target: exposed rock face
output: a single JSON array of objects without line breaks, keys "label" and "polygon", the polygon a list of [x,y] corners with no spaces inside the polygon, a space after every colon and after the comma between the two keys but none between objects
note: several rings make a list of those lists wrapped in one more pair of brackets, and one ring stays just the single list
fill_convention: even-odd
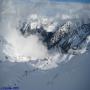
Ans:
[{"label": "exposed rock face", "polygon": [[[39,27],[37,26],[33,29],[32,30],[31,25],[32,21],[31,23],[26,23],[26,22],[22,24],[22,27],[20,27],[20,31],[21,33],[24,37],[28,37],[29,35],[34,34],[38,35],[42,41],[47,47],[49,50],[55,48],[59,49],[60,48],[62,53],[68,53],[68,51],[72,49],[73,50],[77,50],[82,48],[82,43],[86,43],[85,42],[87,38],[90,34],[90,23],[82,23],[82,20],[80,23],[72,21],[67,21],[66,23],[61,26],[60,27],[58,23],[58,26],[55,26],[55,29],[57,29],[53,32],[47,32],[46,28],[45,30],[45,26],[44,24],[40,24]],[[49,23],[48,26],[50,25]]]}]

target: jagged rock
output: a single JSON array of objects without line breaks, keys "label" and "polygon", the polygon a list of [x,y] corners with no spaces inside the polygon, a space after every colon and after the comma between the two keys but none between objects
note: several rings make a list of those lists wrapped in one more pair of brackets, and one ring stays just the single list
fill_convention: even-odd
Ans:
[{"label": "jagged rock", "polygon": [[82,47],[81,46],[81,45],[86,39],[90,34],[90,23],[83,23],[81,22],[78,26],[77,23],[78,22],[68,21],[66,23],[61,26],[59,26],[59,23],[55,31],[53,32],[47,32],[47,30],[45,30],[44,25],[40,25],[40,27],[37,27],[33,29],[31,29],[31,27],[29,23],[23,23],[22,27],[20,29],[21,34],[26,37],[34,34],[39,36],[43,43],[45,43],[45,44],[49,50],[53,48],[58,48],[56,49],[60,48],[63,54],[64,53],[68,53],[69,49],[76,50]]}]

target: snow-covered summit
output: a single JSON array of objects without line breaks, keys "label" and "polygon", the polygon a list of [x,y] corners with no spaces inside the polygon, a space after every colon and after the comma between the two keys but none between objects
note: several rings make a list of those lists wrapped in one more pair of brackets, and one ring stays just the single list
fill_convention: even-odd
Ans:
[{"label": "snow-covered summit", "polygon": [[53,18],[42,16],[36,15],[36,14],[28,17],[26,21],[19,24],[19,28],[15,29],[14,30],[15,33],[12,35],[11,33],[11,36],[15,35],[14,36],[16,37],[11,37],[9,38],[10,42],[10,45],[8,44],[5,45],[4,49],[4,53],[8,56],[12,58],[8,61],[26,62],[28,61],[32,65],[37,68],[44,69],[48,69],[53,68],[59,66],[56,64],[65,61],[69,59],[73,56],[79,54],[85,53],[86,52],[88,48],[87,48],[90,42],[90,38],[89,40],[90,34],[90,22],[82,19],[79,20],[75,19],[70,19],[62,21],[57,20],[57,18]]}]

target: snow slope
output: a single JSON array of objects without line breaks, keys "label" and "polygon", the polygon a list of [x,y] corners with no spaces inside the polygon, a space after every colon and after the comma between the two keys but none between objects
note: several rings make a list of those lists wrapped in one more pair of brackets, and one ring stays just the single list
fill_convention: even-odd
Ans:
[{"label": "snow slope", "polygon": [[90,52],[86,53],[88,54],[85,54],[75,57],[70,61],[67,63],[63,63],[61,64],[56,68],[44,71],[42,71],[32,67],[29,63],[21,63],[23,62],[17,63],[7,62],[1,63],[0,61],[0,85],[1,87],[6,86],[6,87],[11,86],[11,87],[15,86],[19,87],[20,90],[31,90],[29,89],[36,90],[61,90],[59,89],[64,90],[73,90],[71,89],[76,90],[89,90],[90,88],[89,84],[90,80],[90,71],[89,73],[90,62],[89,58]]}]

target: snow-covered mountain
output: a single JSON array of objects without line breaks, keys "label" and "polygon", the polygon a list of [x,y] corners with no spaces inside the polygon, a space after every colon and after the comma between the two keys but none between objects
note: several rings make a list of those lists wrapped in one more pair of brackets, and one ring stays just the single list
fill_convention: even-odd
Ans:
[{"label": "snow-covered mountain", "polygon": [[[35,34],[39,36],[40,38],[41,40],[42,38],[43,44],[44,42],[46,46],[47,44],[47,47],[49,50],[55,47],[60,48],[61,48],[62,53],[68,53],[70,51],[71,53],[72,49],[74,51],[78,50],[77,51],[83,48],[84,48],[82,44],[84,43],[84,45],[87,45],[87,37],[89,37],[90,33],[90,22],[86,22],[83,20],[82,19],[78,21],[79,20],[74,19],[76,20],[68,20],[62,25],[61,25],[57,22],[53,21],[55,20],[49,21],[49,19],[43,18],[39,20],[39,17],[35,17],[35,16],[31,18],[29,22],[25,22],[21,24],[23,25],[20,27],[20,31],[22,35],[27,37],[33,34]],[[50,31],[48,30],[52,25],[53,27]],[[47,21],[44,21],[45,20]]]},{"label": "snow-covered mountain", "polygon": [[[6,40],[7,43],[4,45],[1,51],[9,58],[8,60],[12,62],[28,62],[33,66],[37,68],[44,69],[46,70],[47,69],[53,68],[58,66],[58,63],[62,63],[61,62],[70,60],[73,56],[85,53],[87,50],[89,45],[90,39],[90,22],[83,19],[78,19],[80,20],[74,19],[70,19],[65,21],[65,20],[61,22],[55,18],[50,18],[42,16],[32,15],[27,19],[27,20],[21,23],[19,23],[18,28],[14,30],[14,37],[9,37],[8,41]],[[8,36],[13,36],[12,34]],[[33,51],[32,49],[33,47]],[[24,45],[25,44],[27,45]]]},{"label": "snow-covered mountain", "polygon": [[90,12],[90,4],[85,3],[63,2],[59,2],[52,2],[52,0],[0,0],[0,89],[10,89],[27,90],[90,90],[90,69],[89,71],[90,65]]},{"label": "snow-covered mountain", "polygon": [[46,57],[42,58],[33,59],[32,56],[16,56],[17,62],[20,58],[21,62],[24,58],[26,60],[24,61],[29,61],[31,65],[32,65],[41,69],[47,69],[59,66],[56,64],[58,63],[72,59],[71,58],[71,57],[76,55],[85,53],[88,49],[88,47],[90,40],[90,25],[89,21],[87,21],[83,19],[78,20],[76,19],[70,19],[65,21],[61,23],[58,23],[61,21],[55,21],[55,17],[54,19],[35,15],[31,15],[25,22],[19,24],[17,31],[19,31],[20,35],[27,40],[28,38],[29,37],[33,35],[37,36],[39,39],[47,49],[48,51],[48,55]]}]

